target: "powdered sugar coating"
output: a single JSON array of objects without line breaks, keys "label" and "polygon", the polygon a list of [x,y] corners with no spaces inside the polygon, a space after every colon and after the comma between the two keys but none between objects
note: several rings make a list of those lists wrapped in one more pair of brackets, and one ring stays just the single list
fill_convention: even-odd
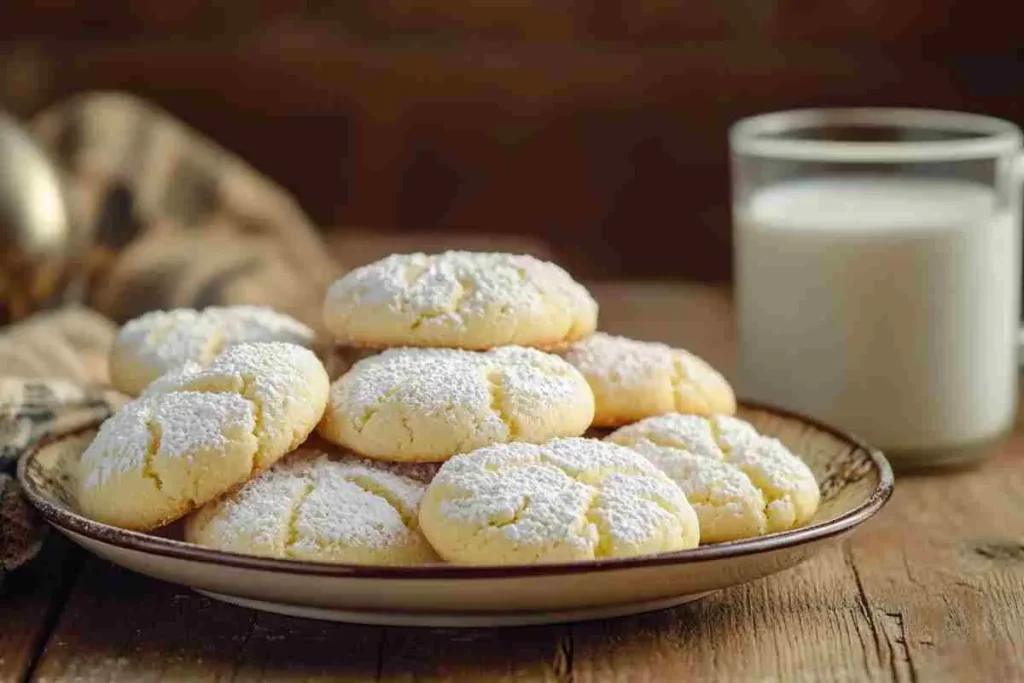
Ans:
[{"label": "powdered sugar coating", "polygon": [[812,472],[800,458],[793,454],[778,440],[758,433],[749,423],[734,417],[667,414],[646,419],[618,430],[607,437],[607,441],[634,449],[666,472],[684,490],[700,516],[702,542],[734,540],[792,528],[806,522],[816,510],[819,500],[819,490]]},{"label": "powdered sugar coating", "polygon": [[241,343],[230,347],[203,369],[191,364],[157,380],[159,391],[192,390],[237,393],[252,402],[256,410],[260,445],[259,463],[262,468],[302,443],[323,414],[329,388],[326,371],[318,358],[307,348],[284,342],[264,342],[260,343]]},{"label": "powdered sugar coating", "polygon": [[420,346],[483,349],[505,345],[552,346],[588,335],[596,328],[598,307],[591,295],[560,266],[525,255],[479,252],[451,251],[438,254],[395,254],[351,271],[331,284],[324,303],[324,324],[340,344],[371,347]]},{"label": "powdered sugar coating", "polygon": [[736,410],[735,396],[727,380],[706,362],[692,353],[657,342],[642,341],[598,332],[569,345],[559,354],[583,374],[595,394],[596,408],[594,424],[598,426],[615,426],[631,423],[646,417],[673,412],[700,414],[731,414]]},{"label": "powdered sugar coating", "polygon": [[153,422],[159,429],[156,458],[188,458],[205,449],[221,453],[230,447],[230,441],[251,438],[256,428],[256,417],[252,404],[242,396],[231,394],[211,394],[189,391],[169,394],[158,401],[154,401]]},{"label": "powdered sugar coating", "polygon": [[254,432],[256,423],[253,405],[238,395],[179,392],[158,399],[142,398],[130,402],[104,423],[78,462],[77,504],[89,517],[130,528],[150,528],[164,524],[247,478],[254,468],[258,445]]},{"label": "powdered sugar coating", "polygon": [[627,449],[586,438],[557,438],[542,444],[511,443],[489,446],[451,458],[442,466],[429,487],[420,508],[420,523],[431,544],[447,560],[460,563],[497,565],[588,560],[605,557],[622,557],[677,550],[695,546],[699,536],[697,518],[679,487],[642,457]]},{"label": "powdered sugar coating", "polygon": [[307,479],[299,472],[293,473],[292,468],[282,466],[292,458],[290,456],[272,468],[249,480],[236,491],[206,504],[185,520],[184,537],[186,541],[226,550],[262,556],[283,557],[290,540],[289,520],[307,490]]},{"label": "powdered sugar coating", "polygon": [[185,540],[229,551],[264,556],[331,562],[348,562],[364,564],[419,564],[437,561],[437,557],[418,529],[417,515],[425,484],[397,475],[369,462],[350,457],[332,457],[304,447],[249,482],[237,492],[209,504],[188,519],[185,528]]},{"label": "powdered sugar coating", "polygon": [[329,387],[325,369],[310,350],[288,343],[268,342],[233,345],[205,368],[189,364],[160,378],[103,424],[79,462],[76,491],[81,509],[94,519],[126,528],[149,529],[168,523],[249,479],[254,473],[272,464],[307,438],[324,412]]},{"label": "powdered sugar coating", "polygon": [[117,333],[111,355],[111,380],[114,387],[131,396],[138,395],[156,378],[191,361],[206,366],[223,350],[239,343],[262,341],[282,341],[309,347],[314,341],[314,331],[290,317],[263,306],[214,307],[198,310],[184,308],[149,312],[126,323]]},{"label": "powdered sugar coating", "polygon": [[442,461],[456,453],[469,451],[487,444],[514,441],[541,442],[556,436],[578,436],[587,429],[594,413],[593,396],[583,377],[559,357],[526,347],[501,347],[484,353],[452,349],[394,348],[360,361],[332,385],[328,408],[318,430],[322,437],[367,457],[404,461]]},{"label": "powdered sugar coating", "polygon": [[194,361],[186,361],[184,364],[162,375],[149,384],[140,394],[138,398],[151,397],[177,391],[191,379],[198,375],[203,370],[204,366]]},{"label": "powdered sugar coating", "polygon": [[84,487],[88,489],[104,485],[109,481],[130,472],[141,472],[149,452],[152,436],[149,427],[153,414],[153,402],[136,400],[128,402],[116,413],[102,423],[96,435],[79,459],[79,466]]}]

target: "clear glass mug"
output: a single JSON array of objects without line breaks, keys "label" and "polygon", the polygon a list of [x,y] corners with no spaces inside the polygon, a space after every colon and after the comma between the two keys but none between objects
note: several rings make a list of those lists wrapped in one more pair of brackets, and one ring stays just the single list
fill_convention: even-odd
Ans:
[{"label": "clear glass mug", "polygon": [[805,110],[765,114],[739,121],[730,129],[738,348],[738,394],[800,412],[845,429],[885,451],[896,468],[930,467],[977,460],[1012,427],[1017,406],[1021,297],[1021,130],[1010,122],[972,114],[925,110],[864,108]]}]

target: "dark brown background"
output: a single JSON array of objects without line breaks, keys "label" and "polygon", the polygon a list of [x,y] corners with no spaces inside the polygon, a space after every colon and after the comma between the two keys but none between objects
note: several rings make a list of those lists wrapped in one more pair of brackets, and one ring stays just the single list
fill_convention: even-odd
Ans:
[{"label": "dark brown background", "polygon": [[701,0],[673,3],[656,0],[507,0],[487,3],[453,0],[443,2],[254,0],[221,4],[188,0],[145,0],[86,3],[69,0],[0,3],[0,101],[23,117],[66,95],[86,89],[124,89],[151,99],[230,148],[294,192],[309,214],[327,229],[356,226],[385,231],[465,230],[538,235],[553,243],[561,260],[583,275],[728,279],[731,271],[725,131],[731,121],[759,111],[809,105],[892,104],[974,110],[1024,122],[1024,15],[1019,2],[956,2],[952,0]]}]

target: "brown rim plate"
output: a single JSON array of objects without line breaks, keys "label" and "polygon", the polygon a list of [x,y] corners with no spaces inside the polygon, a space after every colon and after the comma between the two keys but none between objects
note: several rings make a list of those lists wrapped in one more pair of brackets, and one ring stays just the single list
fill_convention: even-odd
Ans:
[{"label": "brown rim plate", "polygon": [[[805,560],[818,545],[844,535],[881,510],[895,486],[892,470],[882,453],[852,436],[803,416],[757,403],[741,401],[738,414],[763,432],[779,438],[812,467],[823,495],[817,515],[801,528],[740,541],[710,544],[683,551],[630,558],[569,563],[514,566],[463,566],[439,564],[410,567],[367,566],[255,557],[206,548],[178,540],[170,533],[146,533],[126,530],[95,522],[76,512],[66,492],[66,484],[52,462],[54,453],[88,443],[92,429],[41,443],[19,462],[18,477],[29,499],[51,525],[94,552],[124,566],[242,604],[291,613],[307,612],[315,618],[326,618],[322,612],[335,610],[343,621],[361,621],[350,616],[372,608],[375,617],[368,623],[380,623],[379,612],[422,616],[393,623],[423,623],[422,614],[431,614],[430,600],[415,594],[417,584],[436,591],[450,613],[452,600],[469,599],[455,611],[479,615],[518,612],[547,608],[546,615],[574,614],[605,607],[612,613],[629,613],[628,604],[666,604],[779,571]],[[325,592],[337,585],[338,595],[310,596],[296,584],[294,596],[286,588],[263,585],[274,577],[318,583]],[[600,582],[618,582],[632,573],[652,585],[649,591],[610,590],[607,598],[600,596]],[[481,591],[488,582],[505,585],[511,580],[525,592],[520,602],[510,598],[508,604]],[[553,598],[546,590],[565,590],[566,579],[594,583],[594,594]],[[361,584],[388,592],[389,586],[400,594],[368,601],[350,592]],[[666,580],[659,593],[653,589],[659,578]],[[244,585],[247,579],[256,577],[260,585]],[[456,625],[457,620],[445,619],[444,625]]]}]

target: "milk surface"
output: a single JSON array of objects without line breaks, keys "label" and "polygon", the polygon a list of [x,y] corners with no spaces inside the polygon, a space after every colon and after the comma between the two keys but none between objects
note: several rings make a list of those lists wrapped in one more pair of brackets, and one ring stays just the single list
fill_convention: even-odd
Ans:
[{"label": "milk surface", "polygon": [[1016,403],[1020,276],[1019,214],[1016,209],[997,206],[996,194],[986,186],[947,180],[871,176],[799,180],[766,187],[736,208],[736,264],[739,348],[739,394],[809,414],[852,432],[883,449],[950,448],[994,437],[1013,421]]}]

